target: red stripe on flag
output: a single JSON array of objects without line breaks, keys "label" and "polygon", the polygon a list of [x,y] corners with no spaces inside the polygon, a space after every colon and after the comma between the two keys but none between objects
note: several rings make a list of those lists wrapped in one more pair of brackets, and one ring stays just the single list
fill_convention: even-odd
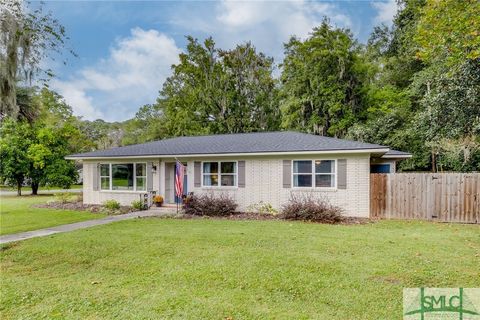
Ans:
[{"label": "red stripe on flag", "polygon": [[176,196],[180,198],[183,194],[183,190],[184,186],[183,185],[184,179],[184,175],[185,167],[180,161],[176,161],[175,180],[175,192]]}]

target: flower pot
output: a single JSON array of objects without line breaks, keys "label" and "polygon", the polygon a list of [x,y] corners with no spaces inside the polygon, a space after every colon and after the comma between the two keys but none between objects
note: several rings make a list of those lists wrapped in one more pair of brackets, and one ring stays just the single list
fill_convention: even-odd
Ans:
[{"label": "flower pot", "polygon": [[161,202],[157,202],[155,203],[156,207],[161,207],[162,205],[162,203]]}]

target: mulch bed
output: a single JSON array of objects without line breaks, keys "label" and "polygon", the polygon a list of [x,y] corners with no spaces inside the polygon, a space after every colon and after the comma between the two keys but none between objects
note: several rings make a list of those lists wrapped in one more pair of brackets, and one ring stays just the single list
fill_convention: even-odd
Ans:
[{"label": "mulch bed", "polygon": [[[69,202],[65,203],[59,202],[51,202],[44,204],[39,204],[33,205],[33,207],[54,209],[65,210],[88,211],[94,213],[107,213],[111,214],[113,213],[105,211],[102,205],[84,204],[81,202]],[[131,212],[138,211],[132,207],[126,206],[121,206],[119,210],[116,211],[112,214],[123,214]]]},{"label": "mulch bed", "polygon": [[[175,217],[182,219],[211,219],[232,220],[236,221],[249,220],[266,221],[268,220],[295,221],[282,219],[281,215],[260,214],[256,213],[240,212],[235,214],[227,216],[202,216],[187,214],[181,214]],[[110,213],[105,211],[101,205],[84,204],[81,202],[69,202],[65,203],[57,202],[52,202],[45,204],[39,204],[33,205],[33,207],[44,208],[68,210],[87,211],[94,213]],[[354,225],[374,223],[377,221],[366,218],[344,217],[343,221],[336,223],[342,225]],[[122,206],[115,214],[124,214],[138,210],[128,206]],[[310,222],[313,223],[322,223],[320,222]]]},{"label": "mulch bed", "polygon": [[277,216],[271,215],[252,213],[238,213],[233,215],[225,216],[203,216],[187,214],[183,214],[179,217],[185,219],[207,219],[211,218],[211,219],[234,220],[282,220],[281,218]]}]

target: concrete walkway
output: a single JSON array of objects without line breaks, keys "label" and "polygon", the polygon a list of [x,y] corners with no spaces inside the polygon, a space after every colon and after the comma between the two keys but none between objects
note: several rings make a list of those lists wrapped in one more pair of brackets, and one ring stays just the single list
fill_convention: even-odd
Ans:
[{"label": "concrete walkway", "polygon": [[94,226],[108,224],[113,222],[138,218],[158,216],[167,216],[169,213],[156,210],[147,210],[145,211],[141,211],[125,214],[113,216],[109,216],[104,218],[79,222],[41,229],[19,233],[0,236],[0,244],[3,244],[32,238],[46,236],[54,234],[61,233],[87,228]]}]

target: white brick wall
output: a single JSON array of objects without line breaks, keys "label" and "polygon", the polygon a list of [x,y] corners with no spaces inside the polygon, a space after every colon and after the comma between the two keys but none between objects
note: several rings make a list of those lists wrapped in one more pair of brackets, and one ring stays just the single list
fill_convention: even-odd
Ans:
[{"label": "white brick wall", "polygon": [[[130,191],[93,191],[93,169],[100,161],[90,161],[88,160],[83,162],[83,201],[87,204],[101,204],[107,200],[113,199],[117,201],[122,205],[131,205],[132,201],[140,199],[140,194],[144,194],[145,191],[140,192]],[[157,166],[157,170],[156,174],[153,174],[153,190],[159,190],[159,161],[150,159],[131,159],[127,160],[117,160],[111,162],[114,163],[121,163],[144,162],[153,162],[153,164]]]},{"label": "white brick wall", "polygon": [[[340,189],[324,191],[311,188],[294,189],[290,188],[283,188],[283,160],[290,159],[298,159],[299,157],[280,156],[270,157],[251,157],[235,158],[215,157],[202,159],[202,161],[237,160],[245,160],[246,167],[245,188],[194,188],[194,161],[200,159],[179,159],[187,162],[188,192],[192,191],[196,194],[207,192],[220,193],[227,193],[239,203],[239,210],[244,211],[251,205],[262,201],[270,204],[278,210],[290,197],[291,193],[310,192],[318,196],[327,198],[331,203],[343,207],[348,216],[369,217],[369,176],[370,157],[367,153],[362,155],[348,154],[343,154],[335,157],[318,155],[303,156],[302,159],[347,159],[347,189]],[[139,192],[103,191],[93,191],[92,175],[92,168],[99,161],[84,161],[84,203],[100,204],[106,200],[115,199],[123,205],[130,205],[133,200],[139,199]],[[153,188],[158,194],[165,195],[164,169],[165,161],[153,160],[158,169],[153,176]],[[120,161],[123,162],[152,162],[152,159],[136,159]],[[175,159],[167,159],[169,163]]]},{"label": "white brick wall", "polygon": [[[239,205],[239,210],[244,211],[251,205],[262,201],[271,204],[274,208],[279,209],[290,197],[291,193],[295,193],[310,192],[319,197],[327,198],[329,202],[344,208],[347,215],[359,217],[369,217],[369,170],[370,160],[369,155],[342,155],[337,158],[347,159],[347,189],[341,189],[322,191],[318,189],[310,188],[295,189],[293,188],[283,188],[282,177],[283,159],[294,159],[289,157],[238,159],[246,161],[246,183],[245,188],[224,189],[222,188],[194,188],[193,160],[188,162],[188,179],[189,191],[199,194],[206,192],[217,194],[226,193],[236,200]],[[309,160],[322,159],[322,156],[309,156]],[[222,160],[217,158],[215,159],[209,159],[203,161],[214,160]]]}]

